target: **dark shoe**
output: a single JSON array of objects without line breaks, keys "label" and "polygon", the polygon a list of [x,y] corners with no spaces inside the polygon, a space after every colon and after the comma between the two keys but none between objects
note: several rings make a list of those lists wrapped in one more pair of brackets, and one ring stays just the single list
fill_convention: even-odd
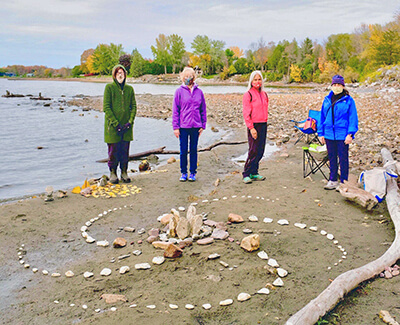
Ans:
[{"label": "dark shoe", "polygon": [[117,174],[115,169],[111,169],[110,172],[110,182],[113,184],[118,184],[119,182],[119,178],[118,180]]},{"label": "dark shoe", "polygon": [[128,169],[124,169],[122,170],[121,171],[121,178],[124,184],[125,183],[130,183],[131,181],[132,180],[128,177],[127,170]]}]

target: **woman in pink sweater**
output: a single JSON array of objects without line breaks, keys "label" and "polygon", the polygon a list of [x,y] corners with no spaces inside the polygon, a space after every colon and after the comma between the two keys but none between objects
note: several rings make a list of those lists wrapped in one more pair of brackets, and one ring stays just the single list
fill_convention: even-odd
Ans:
[{"label": "woman in pink sweater", "polygon": [[260,71],[253,71],[249,78],[248,90],[243,97],[243,113],[244,119],[247,129],[249,147],[248,156],[244,167],[243,178],[243,182],[246,184],[252,183],[252,181],[259,181],[266,180],[264,176],[259,175],[258,171],[259,167],[259,163],[263,156],[266,142],[268,113],[268,97],[266,93],[263,89],[263,78]]}]

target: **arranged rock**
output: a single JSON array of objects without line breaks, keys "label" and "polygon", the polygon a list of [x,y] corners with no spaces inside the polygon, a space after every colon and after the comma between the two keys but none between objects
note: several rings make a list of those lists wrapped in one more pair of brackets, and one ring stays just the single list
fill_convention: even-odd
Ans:
[{"label": "arranged rock", "polygon": [[87,226],[82,226],[80,229],[81,232],[86,232],[88,228]]},{"label": "arranged rock", "polygon": [[269,218],[264,218],[263,221],[265,223],[272,223],[273,221],[273,219]]},{"label": "arranged rock", "polygon": [[152,228],[148,231],[148,235],[151,236],[153,236],[158,237],[160,233],[160,230],[156,228]]},{"label": "arranged rock", "polygon": [[257,253],[258,257],[264,260],[268,260],[268,258],[269,258],[267,253],[264,251],[259,252]]},{"label": "arranged rock", "polygon": [[209,220],[205,220],[204,223],[203,221],[204,225],[211,227],[217,227],[215,226],[219,223],[218,222],[211,220],[207,219]]},{"label": "arranged rock", "polygon": [[272,267],[279,267],[279,264],[278,263],[275,259],[271,258],[268,260],[268,265]]},{"label": "arranged rock", "polygon": [[227,231],[228,227],[227,226],[224,222],[217,222],[215,226],[217,229],[221,229],[222,230]]},{"label": "arranged rock", "polygon": [[286,277],[288,273],[285,269],[281,268],[277,268],[277,272],[280,278],[281,277]]},{"label": "arranged rock", "polygon": [[153,264],[160,265],[163,263],[164,263],[165,259],[163,256],[157,256],[153,258],[152,261]]},{"label": "arranged rock", "polygon": [[107,247],[109,246],[109,242],[106,240],[102,240],[104,241],[97,241],[97,246],[103,247]]},{"label": "arranged rock", "polygon": [[166,214],[162,216],[160,220],[160,222],[164,225],[168,225],[171,219],[174,215],[172,214]]},{"label": "arranged rock", "polygon": [[220,257],[220,255],[216,253],[212,254],[211,254],[208,256],[208,260],[212,260],[216,259]]},{"label": "arranged rock", "polygon": [[60,273],[54,272],[56,273],[52,273],[51,276],[52,277],[59,277],[62,275]]},{"label": "arranged rock", "polygon": [[304,229],[308,226],[306,224],[302,223],[294,223],[294,226],[300,228],[300,229]]},{"label": "arranged rock", "polygon": [[178,305],[173,304],[169,304],[169,308],[173,309],[174,310],[178,309],[179,308]]},{"label": "arranged rock", "polygon": [[289,225],[289,224],[288,220],[284,219],[281,219],[276,222],[280,225]]},{"label": "arranged rock", "polygon": [[249,216],[249,221],[252,222],[258,222],[258,218],[254,215],[250,215],[252,216]]},{"label": "arranged rock", "polygon": [[122,229],[126,232],[134,232],[135,230],[135,228],[131,227],[127,227],[129,226],[125,227]]},{"label": "arranged rock", "polygon": [[164,253],[164,257],[169,258],[174,258],[181,257],[183,252],[179,247],[173,244],[171,244],[165,249]]},{"label": "arranged rock", "polygon": [[87,232],[83,232],[81,233],[82,237],[86,239],[88,237],[88,233]]},{"label": "arranged rock", "polygon": [[70,270],[66,272],[65,275],[67,278],[73,277],[74,275],[74,273]]},{"label": "arranged rock", "polygon": [[308,228],[311,229],[309,230],[316,232],[318,231],[318,227],[314,226]]},{"label": "arranged rock", "polygon": [[127,302],[127,300],[125,296],[124,295],[110,294],[102,294],[101,297],[101,299],[104,299],[106,303],[111,304],[113,304],[119,301]]},{"label": "arranged rock", "polygon": [[179,221],[179,215],[178,217],[175,213],[171,219],[170,218],[169,225],[169,235],[172,237],[176,237],[177,235],[176,229]]},{"label": "arranged rock", "polygon": [[138,256],[142,254],[142,251],[138,250],[134,250],[132,253],[136,256]]},{"label": "arranged rock", "polygon": [[164,249],[164,250],[170,245],[172,244],[168,242],[159,241],[155,241],[152,243],[153,247],[158,248]]},{"label": "arranged rock", "polygon": [[228,216],[228,221],[234,223],[240,223],[244,222],[244,219],[239,215],[232,213],[231,212]]},{"label": "arranged rock", "polygon": [[224,267],[226,268],[230,265],[229,264],[223,261],[218,262]]},{"label": "arranged rock", "polygon": [[250,234],[254,232],[250,229],[246,228],[247,229],[243,229],[243,233],[246,234]]},{"label": "arranged rock", "polygon": [[251,295],[247,293],[240,293],[237,298],[238,301],[242,302],[250,299],[251,297]]},{"label": "arranged rock", "polygon": [[200,232],[203,225],[203,220],[201,216],[202,215],[197,215],[193,217],[189,220],[190,227],[191,229],[190,233],[193,237],[193,235],[198,235]]},{"label": "arranged rock", "polygon": [[152,266],[148,263],[141,263],[139,264],[135,264],[135,269],[140,270],[144,270],[152,268],[150,267]]},{"label": "arranged rock", "polygon": [[185,308],[189,310],[193,310],[195,308],[194,305],[190,304],[186,304],[185,307]]},{"label": "arranged rock", "polygon": [[214,239],[210,237],[206,237],[208,238],[199,239],[197,242],[197,244],[201,245],[205,245],[212,244],[214,241]]},{"label": "arranged rock", "polygon": [[277,278],[273,283],[274,286],[284,286],[283,280],[281,278]]},{"label": "arranged rock", "polygon": [[327,232],[323,230],[322,231],[321,229],[320,234],[324,236],[327,235]]},{"label": "arranged rock", "polygon": [[256,292],[259,294],[269,294],[270,292],[271,291],[267,288],[263,288],[259,290]]},{"label": "arranged rock", "polygon": [[190,205],[188,208],[186,215],[187,220],[190,222],[192,218],[194,218],[196,215],[196,209],[194,205]]},{"label": "arranged rock", "polygon": [[334,239],[334,235],[332,234],[327,234],[327,239],[332,240]]},{"label": "arranged rock", "polygon": [[156,307],[155,305],[147,305],[146,308],[153,309],[157,308]]},{"label": "arranged rock", "polygon": [[121,248],[126,246],[127,244],[127,243],[126,239],[119,237],[118,237],[114,240],[113,245],[113,247],[116,248]]},{"label": "arranged rock", "polygon": [[37,268],[33,268],[32,271],[33,273],[37,273],[38,271],[38,269]]},{"label": "arranged rock", "polygon": [[89,236],[87,236],[86,241],[88,243],[94,243],[96,240],[93,238]]},{"label": "arranged rock", "polygon": [[231,299],[225,299],[227,300],[220,301],[219,304],[221,306],[227,306],[233,304],[233,300]]},{"label": "arranged rock", "polygon": [[122,255],[118,257],[118,260],[122,260],[130,257],[130,254],[125,254],[127,255]]},{"label": "arranged rock", "polygon": [[202,307],[206,310],[207,310],[211,309],[212,305],[211,307],[211,304],[210,304],[206,303],[208,304],[203,304]]},{"label": "arranged rock", "polygon": [[255,234],[253,234],[242,239],[240,246],[241,247],[247,251],[250,252],[254,251],[259,249],[260,244],[260,240],[259,235]]},{"label": "arranged rock", "polygon": [[140,235],[145,233],[147,231],[143,228],[142,228],[138,230],[138,234]]},{"label": "arranged rock", "polygon": [[42,274],[44,275],[48,275],[50,273],[46,270],[42,270]]},{"label": "arranged rock", "polygon": [[224,240],[229,237],[229,233],[221,229],[215,228],[212,233],[211,236],[212,238],[217,239]]},{"label": "arranged rock", "polygon": [[149,236],[146,240],[147,242],[151,244],[152,243],[158,240],[160,238],[157,236]]},{"label": "arranged rock", "polygon": [[130,271],[130,267],[128,266],[122,266],[119,271],[120,274],[124,274]]},{"label": "arranged rock", "polygon": [[94,273],[86,271],[87,272],[84,272],[83,276],[85,277],[83,278],[88,278],[93,277]]},{"label": "arranged rock", "polygon": [[104,268],[100,273],[100,275],[105,276],[107,276],[111,275],[112,272],[111,269],[108,268]]},{"label": "arranged rock", "polygon": [[176,229],[176,233],[179,239],[180,238],[182,240],[186,238],[190,235],[190,226],[189,221],[185,218],[180,218],[177,224]]}]

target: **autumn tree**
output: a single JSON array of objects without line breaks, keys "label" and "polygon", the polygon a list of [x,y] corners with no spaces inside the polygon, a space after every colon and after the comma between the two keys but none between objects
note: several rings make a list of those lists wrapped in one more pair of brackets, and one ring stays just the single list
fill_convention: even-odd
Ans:
[{"label": "autumn tree", "polygon": [[252,51],[256,65],[259,67],[262,72],[264,71],[264,67],[268,60],[269,50],[266,43],[262,37],[258,40],[259,41],[250,44],[250,48]]},{"label": "autumn tree", "polygon": [[127,54],[123,54],[119,59],[119,64],[121,64],[126,70],[128,74],[129,74],[131,66],[131,55]]},{"label": "autumn tree", "polygon": [[197,35],[191,44],[193,50],[193,54],[201,58],[200,64],[200,68],[207,74],[211,74],[216,73],[218,69],[222,69],[225,56],[224,50],[225,42],[218,40],[211,40],[208,36],[204,35]]},{"label": "autumn tree", "polygon": [[163,66],[164,66],[164,73],[167,74],[167,65],[171,64],[172,57],[171,59],[170,48],[170,44],[167,37],[163,34],[159,34],[159,35],[156,39],[156,46],[151,46],[151,50],[153,54],[155,61]]},{"label": "autumn tree", "polygon": [[233,46],[229,48],[234,54],[234,58],[235,57],[238,59],[243,57],[244,56],[244,52],[243,49],[240,48],[236,46]]},{"label": "autumn tree", "polygon": [[89,57],[94,54],[94,49],[86,49],[81,55],[80,61],[81,63],[81,67],[82,73],[89,73],[89,70],[87,66],[87,61],[88,57]]},{"label": "autumn tree", "polygon": [[347,63],[351,57],[355,54],[355,49],[353,44],[354,44],[352,35],[346,33],[342,34],[330,35],[326,44],[325,49],[326,47],[327,59],[330,61],[336,61],[343,70],[346,67]]}]

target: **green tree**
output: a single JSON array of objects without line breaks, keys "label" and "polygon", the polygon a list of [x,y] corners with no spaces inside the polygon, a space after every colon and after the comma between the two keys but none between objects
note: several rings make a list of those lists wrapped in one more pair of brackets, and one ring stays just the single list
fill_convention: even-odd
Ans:
[{"label": "green tree", "polygon": [[236,57],[235,58],[235,53],[230,49],[229,48],[225,50],[225,55],[227,59],[227,65],[230,66],[231,66],[233,62]]},{"label": "green tree", "polygon": [[243,58],[240,58],[235,61],[234,66],[238,74],[247,74],[251,72],[252,70],[249,63],[247,59]]},{"label": "green tree", "polygon": [[326,47],[327,59],[330,61],[336,61],[339,65],[343,70],[346,66],[348,61],[355,53],[355,49],[353,43],[353,35],[347,34],[342,34],[330,35],[327,42]]},{"label": "green tree", "polygon": [[156,38],[156,46],[151,46],[151,49],[156,63],[160,64],[160,65],[164,66],[164,74],[167,74],[167,65],[170,64],[172,59],[170,53],[170,44],[167,37],[163,34],[159,34],[158,38]]},{"label": "green tree", "polygon": [[136,48],[132,51],[131,56],[131,64],[130,75],[135,78],[139,77],[145,74],[146,73],[146,69],[145,67],[146,63],[144,59],[137,49]]},{"label": "green tree", "polygon": [[81,66],[82,65],[76,65],[71,71],[72,78],[73,77],[79,77],[79,75],[83,74],[83,72]]},{"label": "green tree", "polygon": [[224,50],[225,42],[218,40],[211,40],[208,36],[204,35],[197,35],[191,44],[192,49],[194,54],[200,57],[200,67],[205,74],[212,74],[216,72],[223,67],[223,61],[225,58],[225,54]]},{"label": "green tree", "polygon": [[107,74],[107,75],[111,74],[113,67],[119,63],[119,59],[122,54],[124,54],[123,49],[121,44],[117,45],[112,43],[110,45],[104,44],[99,44],[94,51],[92,56],[93,60],[92,65],[94,70],[99,72],[101,74]]},{"label": "green tree", "polygon": [[169,48],[169,54],[170,54],[173,67],[173,72],[175,75],[176,69],[176,67],[181,67],[182,65],[182,60],[186,52],[185,49],[185,44],[182,37],[176,34],[173,34],[168,36]]}]

